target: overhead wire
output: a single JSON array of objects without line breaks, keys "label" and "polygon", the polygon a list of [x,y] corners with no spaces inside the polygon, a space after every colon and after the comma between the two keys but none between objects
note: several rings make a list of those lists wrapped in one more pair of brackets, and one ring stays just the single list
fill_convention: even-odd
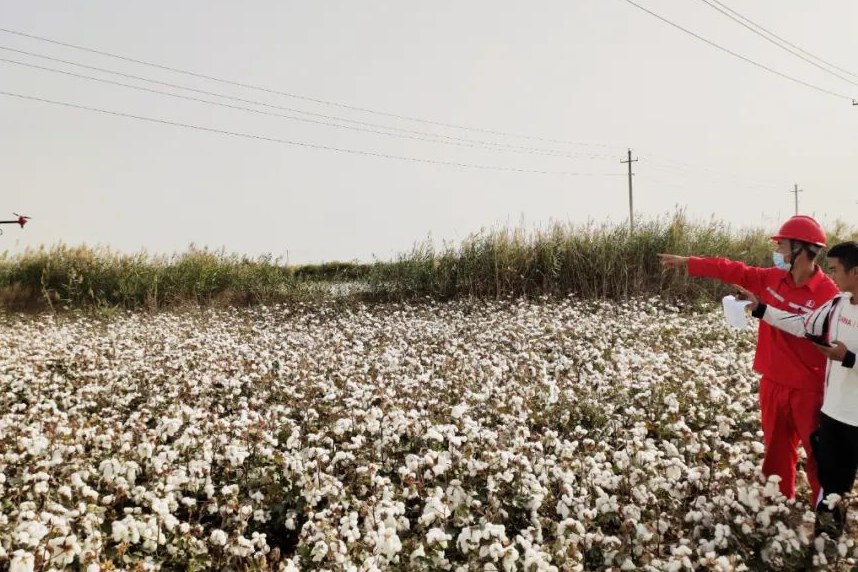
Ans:
[{"label": "overhead wire", "polygon": [[95,54],[137,64],[220,83],[300,100],[366,113],[438,126],[514,138],[565,144],[609,148],[615,148],[618,146],[599,143],[579,142],[561,139],[555,139],[505,131],[431,120],[408,115],[372,109],[319,98],[312,97],[223,78],[139,59],[52,39],[7,28],[0,27],[0,32]]},{"label": "overhead wire", "polygon": [[742,55],[704,37],[650,10],[631,0],[622,0],[627,3],[663,22],[709,45],[732,56],[752,65],[769,73],[780,77],[822,93],[826,94],[849,101],[855,101],[852,97],[810,83],[774,69]]},{"label": "overhead wire", "polygon": [[732,14],[712,1],[708,0],[700,0],[700,1],[734,21],[772,44],[837,78],[858,87],[858,83],[833,71],[805,56],[801,53],[773,39],[753,26],[743,22],[741,18]]},{"label": "overhead wire", "polygon": [[0,57],[0,62],[73,77],[121,87],[144,92],[152,93],[174,98],[263,115],[322,125],[387,136],[440,144],[505,152],[556,157],[602,159],[614,159],[615,157],[605,155],[543,152],[538,150],[525,151],[513,148],[496,147],[461,141],[450,141],[399,133],[394,133],[373,129],[355,126],[344,125],[267,111],[240,106],[138,86],[49,67]]},{"label": "overhead wire", "polygon": [[0,95],[86,111],[113,116],[133,119],[146,122],[185,128],[205,132],[270,142],[282,144],[363,156],[368,156],[419,163],[441,165],[472,169],[566,176],[626,176],[622,173],[606,173],[555,171],[465,163],[449,161],[442,161],[418,157],[407,156],[323,145],[214,128],[115,111],[6,91],[0,91]]},{"label": "overhead wire", "polygon": [[[384,134],[379,129],[406,134],[428,140],[435,138],[445,141],[466,143],[487,148],[524,152],[529,154],[578,158],[592,158],[596,159],[611,158],[603,154],[570,152],[553,149],[524,146],[432,133],[317,113],[245,98],[238,97],[117,71],[0,45],[1,50],[64,64],[121,77],[224,99],[318,118],[366,127],[366,129],[322,121],[283,115],[278,116],[298,121],[321,124],[346,129]],[[84,75],[15,61],[8,59],[4,61],[24,66],[37,67],[44,70],[117,85],[133,89],[137,89],[170,95],[165,92],[138,87]],[[195,99],[200,103],[206,100]],[[173,97],[182,97],[173,93]],[[207,102],[216,105],[219,103]]]},{"label": "overhead wire", "polygon": [[810,52],[787,40],[781,36],[771,31],[750,19],[718,0],[711,0],[713,2],[742,20],[750,24],[758,29],[783,43],[829,67],[858,79],[858,74],[855,73],[836,65]]}]

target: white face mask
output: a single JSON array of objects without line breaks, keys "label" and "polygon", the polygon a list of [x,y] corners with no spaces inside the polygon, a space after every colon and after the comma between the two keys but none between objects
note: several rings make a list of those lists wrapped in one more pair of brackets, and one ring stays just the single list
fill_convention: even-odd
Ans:
[{"label": "white face mask", "polygon": [[776,267],[785,271],[790,271],[791,267],[791,263],[786,262],[784,255],[779,252],[774,252],[772,255],[773,262]]}]

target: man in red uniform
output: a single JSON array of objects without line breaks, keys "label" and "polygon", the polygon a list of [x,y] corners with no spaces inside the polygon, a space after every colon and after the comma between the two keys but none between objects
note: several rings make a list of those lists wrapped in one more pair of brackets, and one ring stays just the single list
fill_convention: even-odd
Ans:
[{"label": "man in red uniform", "polygon": [[[787,498],[794,498],[796,469],[799,441],[807,454],[806,470],[814,500],[820,489],[810,438],[817,427],[824,391],[825,357],[816,349],[811,341],[792,336],[761,321],[753,368],[760,374],[760,406],[765,448],[763,475],[780,475],[780,490]],[[661,262],[667,269],[687,266],[689,275],[713,278],[745,288],[767,305],[794,313],[808,313],[832,299],[838,292],[837,286],[814,262],[826,242],[824,231],[812,217],[797,215],[785,222],[776,236],[772,237],[779,245],[773,254],[774,268],[751,267],[742,263],[722,258],[704,258],[659,254]]]}]

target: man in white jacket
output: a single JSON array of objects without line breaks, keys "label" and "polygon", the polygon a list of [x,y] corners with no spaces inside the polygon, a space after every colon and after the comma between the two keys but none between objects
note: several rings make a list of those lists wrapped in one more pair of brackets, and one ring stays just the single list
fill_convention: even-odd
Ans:
[{"label": "man in white jacket", "polygon": [[827,356],[824,397],[818,430],[812,439],[813,451],[817,464],[821,490],[816,500],[816,533],[828,532],[833,538],[842,535],[845,519],[844,507],[830,494],[841,497],[852,490],[858,468],[858,368],[855,363],[858,350],[858,242],[851,241],[835,245],[827,253],[831,277],[842,292],[811,314],[794,314],[765,305],[745,293],[745,297],[751,299],[752,314],[773,326],[797,336],[813,339],[820,351]]}]

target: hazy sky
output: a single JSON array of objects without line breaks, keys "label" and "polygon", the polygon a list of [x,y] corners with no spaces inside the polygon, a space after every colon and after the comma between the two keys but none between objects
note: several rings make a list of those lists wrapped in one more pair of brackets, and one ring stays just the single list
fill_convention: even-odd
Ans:
[{"label": "hazy sky", "polygon": [[[427,120],[562,141],[514,138],[389,117],[206,80],[0,32],[1,46],[266,104],[241,103],[0,50],[3,58],[279,114],[314,118],[299,111],[378,125],[408,130],[421,141],[315,124],[199,103],[0,62],[0,90],[146,117],[309,144],[440,161],[545,171],[597,173],[597,177],[472,169],[351,154],[223,135],[0,96],[0,219],[14,211],[34,216],[25,231],[5,226],[0,251],[54,243],[107,245],[122,251],[175,252],[193,243],[254,255],[269,252],[297,262],[391,256],[426,238],[457,241],[482,228],[561,221],[625,221],[629,209],[624,149],[631,147],[636,157],[635,207],[643,217],[667,213],[682,205],[692,217],[715,217],[737,225],[775,226],[793,211],[792,184],[800,184],[801,211],[858,225],[858,105],[779,78],[706,45],[621,0],[369,2],[345,1],[51,1],[0,0],[0,27],[276,91]],[[794,0],[722,1],[798,46],[858,75],[858,3],[852,0],[816,3]],[[750,59],[839,94],[858,98],[858,87],[832,76],[771,45],[698,0],[636,0],[639,4]]]}]

